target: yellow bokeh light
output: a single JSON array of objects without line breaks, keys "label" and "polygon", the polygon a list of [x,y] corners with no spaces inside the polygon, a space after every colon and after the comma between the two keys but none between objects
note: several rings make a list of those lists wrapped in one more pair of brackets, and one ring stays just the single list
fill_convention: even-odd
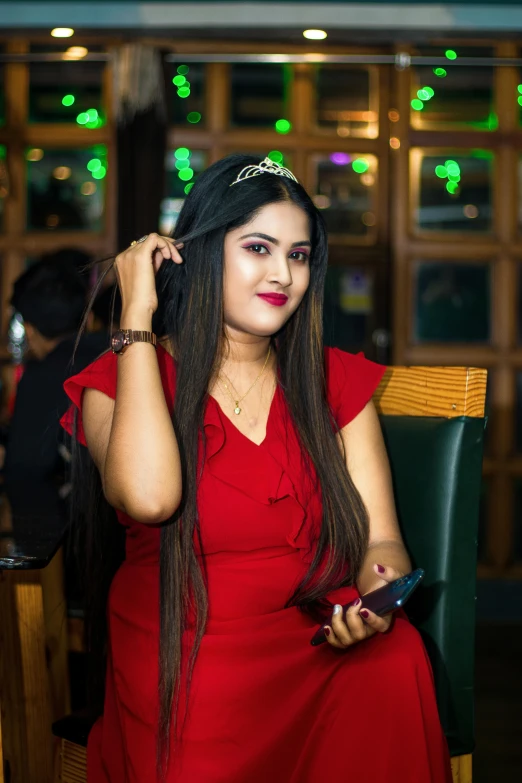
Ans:
[{"label": "yellow bokeh light", "polygon": [[80,190],[81,194],[88,196],[93,195],[96,191],[97,187],[95,182],[87,181],[82,184]]},{"label": "yellow bokeh light", "polygon": [[81,59],[87,55],[89,50],[83,46],[71,46],[62,54],[62,59],[69,60],[74,60]]},{"label": "yellow bokeh light", "polygon": [[26,158],[28,161],[35,162],[39,161],[43,158],[44,154],[43,149],[37,148],[31,148],[26,154]]},{"label": "yellow bokeh light", "polygon": [[51,36],[57,38],[69,38],[74,34],[74,30],[72,28],[64,27],[56,27],[51,32]]},{"label": "yellow bokeh light", "polygon": [[53,178],[60,180],[64,180],[68,179],[71,175],[71,168],[67,166],[57,166],[53,171]]},{"label": "yellow bokeh light", "polygon": [[313,40],[323,40],[327,38],[327,34],[325,31],[317,29],[308,29],[303,32],[303,36],[308,39]]}]

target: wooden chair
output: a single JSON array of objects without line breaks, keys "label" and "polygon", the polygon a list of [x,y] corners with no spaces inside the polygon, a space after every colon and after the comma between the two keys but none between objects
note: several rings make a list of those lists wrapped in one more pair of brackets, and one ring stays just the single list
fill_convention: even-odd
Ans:
[{"label": "wooden chair", "polygon": [[[459,367],[390,367],[374,396],[381,423],[393,474],[394,488],[401,528],[415,567],[423,567],[426,573],[424,582],[408,606],[408,613],[423,637],[433,666],[440,716],[450,747],[454,783],[471,783],[474,740],[474,637],[477,539],[487,372],[482,369]],[[54,731],[62,740],[62,783],[85,783],[85,746],[90,724],[84,718],[71,716],[55,724]]]}]

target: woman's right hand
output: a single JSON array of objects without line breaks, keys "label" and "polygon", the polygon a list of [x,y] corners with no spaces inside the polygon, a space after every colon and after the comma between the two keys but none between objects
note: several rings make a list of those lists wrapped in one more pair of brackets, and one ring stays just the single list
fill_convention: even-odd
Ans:
[{"label": "woman's right hand", "polygon": [[183,247],[183,243],[177,243],[174,239],[151,232],[144,241],[135,244],[118,254],[114,266],[122,299],[122,311],[138,311],[152,315],[158,307],[158,302],[155,281],[155,276],[164,260],[170,260],[178,264],[184,263],[179,251]]}]

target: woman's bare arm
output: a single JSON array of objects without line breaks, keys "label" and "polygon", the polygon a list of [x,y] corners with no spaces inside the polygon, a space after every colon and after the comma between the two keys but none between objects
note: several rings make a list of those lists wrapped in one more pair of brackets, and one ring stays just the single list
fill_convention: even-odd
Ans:
[{"label": "woman's bare arm", "polygon": [[[99,470],[105,495],[109,503],[138,521],[145,523],[158,523],[170,518],[181,502],[182,486],[179,450],[166,400],[163,391],[155,348],[149,343],[134,343],[118,356],[117,386],[116,399],[112,400],[100,391],[89,389],[85,390],[82,409],[84,429],[88,448]],[[151,331],[152,315],[157,306],[154,274],[165,257],[179,263],[182,259],[170,240],[151,234],[143,246],[135,246],[119,256],[116,265],[123,305],[120,326],[124,329]]]},{"label": "woman's bare arm", "polygon": [[389,463],[378,417],[374,404],[370,401],[354,420],[344,427],[340,434],[344,445],[347,467],[367,509],[369,518],[369,545],[365,559],[357,580],[359,590],[363,594],[384,585],[385,581],[378,578],[373,567],[375,563],[406,573],[411,569],[411,563],[403,542],[398,523],[396,511]]}]

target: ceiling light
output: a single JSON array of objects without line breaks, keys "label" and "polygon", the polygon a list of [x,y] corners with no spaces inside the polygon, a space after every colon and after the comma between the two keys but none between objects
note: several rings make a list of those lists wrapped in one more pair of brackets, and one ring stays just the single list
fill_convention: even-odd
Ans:
[{"label": "ceiling light", "polygon": [[74,34],[74,30],[71,28],[63,27],[54,28],[51,32],[51,36],[58,38],[69,38]]},{"label": "ceiling light", "polygon": [[328,37],[326,31],[315,29],[308,29],[303,32],[303,36],[308,39],[315,40],[322,40]]}]

